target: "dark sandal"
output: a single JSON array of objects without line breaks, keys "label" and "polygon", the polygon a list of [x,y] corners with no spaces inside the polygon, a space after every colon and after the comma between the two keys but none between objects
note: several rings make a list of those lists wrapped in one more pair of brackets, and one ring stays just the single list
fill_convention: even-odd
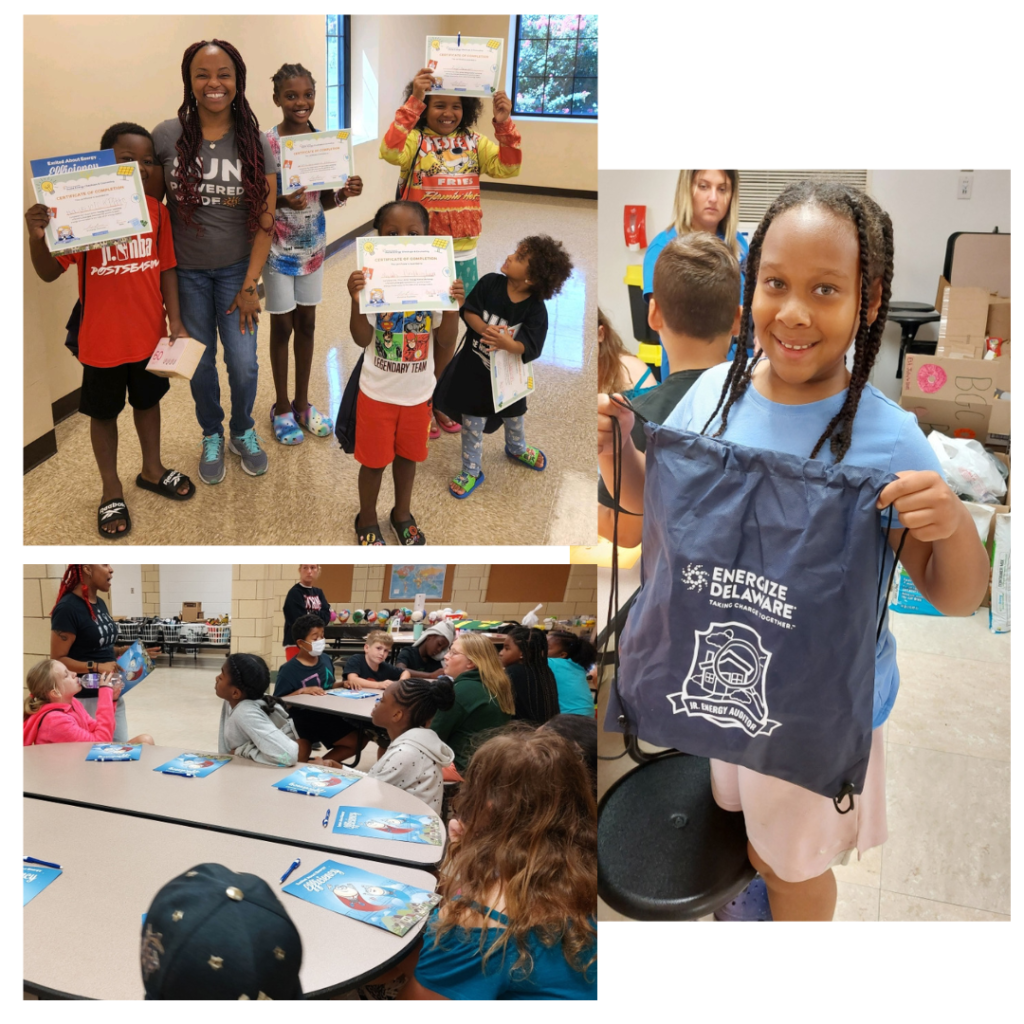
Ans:
[{"label": "dark sandal", "polygon": [[[97,512],[97,526],[99,534],[106,540],[118,540],[128,535],[131,531],[132,525],[127,506],[123,499],[113,499],[100,505]],[[125,529],[121,531],[107,532],[102,529],[102,525],[120,519],[125,522]]]},{"label": "dark sandal", "polygon": [[357,536],[357,543],[361,546],[386,546],[386,542],[382,538],[379,524],[375,523],[371,527],[360,528],[358,525],[359,514],[357,513],[354,521],[354,525]]},{"label": "dark sandal", "polygon": [[419,529],[413,517],[397,523],[394,518],[394,509],[392,509],[389,518],[393,530],[400,545],[407,546],[421,546],[426,544],[425,536]]},{"label": "dark sandal", "polygon": [[[194,496],[196,488],[190,478],[175,470],[166,470],[158,483],[147,481],[140,473],[137,477],[136,484],[139,488],[151,491],[176,501],[186,501]],[[188,484],[189,489],[186,494],[181,494],[176,490],[183,482]]]}]

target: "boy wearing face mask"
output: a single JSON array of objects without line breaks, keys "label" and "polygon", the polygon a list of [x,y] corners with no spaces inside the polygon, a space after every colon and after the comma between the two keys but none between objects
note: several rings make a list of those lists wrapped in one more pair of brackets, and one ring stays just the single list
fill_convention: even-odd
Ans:
[{"label": "boy wearing face mask", "polygon": [[[302,695],[322,696],[335,686],[335,673],[331,658],[325,654],[324,626],[321,618],[315,614],[306,614],[297,619],[292,627],[292,637],[298,649],[297,655],[279,668],[274,690],[274,697]],[[338,716],[305,708],[291,707],[289,712],[298,734],[299,762],[309,761],[312,750],[321,744],[327,748],[326,759],[341,762],[354,756],[364,746],[359,730]]]}]

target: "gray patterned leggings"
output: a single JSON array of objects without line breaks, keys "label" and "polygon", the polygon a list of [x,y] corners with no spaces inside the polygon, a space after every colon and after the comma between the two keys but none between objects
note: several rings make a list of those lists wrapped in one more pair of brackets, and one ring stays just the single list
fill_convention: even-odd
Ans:
[{"label": "gray patterned leggings", "polygon": [[[482,444],[486,417],[478,417],[462,414],[462,461],[463,471],[473,477],[479,476],[481,472]],[[518,455],[526,451],[527,447],[524,428],[524,416],[503,419],[506,447],[511,454]]]}]

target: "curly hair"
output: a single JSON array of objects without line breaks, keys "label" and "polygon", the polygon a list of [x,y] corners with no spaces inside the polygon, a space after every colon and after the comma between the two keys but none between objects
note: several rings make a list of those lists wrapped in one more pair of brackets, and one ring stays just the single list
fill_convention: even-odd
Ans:
[{"label": "curly hair", "polygon": [[573,270],[573,264],[562,243],[547,235],[533,235],[522,239],[519,244],[525,251],[529,264],[529,272],[534,294],[545,300],[549,299],[559,292]]},{"label": "curly hair", "polygon": [[559,713],[557,684],[553,673],[548,664],[548,651],[546,635],[543,630],[531,627],[519,626],[512,629],[506,634],[521,652],[526,685],[518,691],[516,702],[516,718],[540,725]]},{"label": "curly hair", "polygon": [[310,613],[311,614],[305,614],[296,619],[291,628],[293,641],[297,644],[298,640],[305,640],[313,629],[325,627],[323,620],[319,615]]},{"label": "curly hair", "polygon": [[[196,209],[202,203],[198,188],[203,178],[202,158],[200,154],[203,138],[197,105],[191,86],[191,63],[198,52],[208,46],[220,48],[233,63],[236,75],[236,95],[232,103],[237,150],[240,162],[248,237],[252,240],[258,230],[273,230],[261,228],[260,219],[267,210],[269,190],[263,158],[263,142],[257,119],[245,97],[246,67],[236,48],[225,40],[211,39],[191,44],[185,51],[181,63],[184,97],[178,112],[181,134],[176,144],[178,158],[176,199],[184,223],[191,227]],[[202,235],[202,225],[198,225],[198,233]]]},{"label": "curly hair", "polygon": [[547,635],[549,641],[554,640],[559,651],[563,652],[567,658],[585,669],[589,669],[594,663],[597,657],[597,651],[593,644],[586,638],[577,635],[568,630],[551,630]]},{"label": "curly hair", "polygon": [[119,122],[106,129],[101,138],[100,149],[110,149],[121,135],[134,135],[146,138],[153,145],[153,139],[151,133],[145,128],[135,123],[129,122]]},{"label": "curly hair", "polygon": [[418,202],[406,200],[395,200],[382,205],[376,212],[373,222],[373,229],[379,234],[384,218],[388,211],[396,207],[414,209],[420,217],[423,227],[423,232],[426,236],[430,233],[429,214],[425,207]]},{"label": "curly hair", "polygon": [[[853,423],[862,393],[877,356],[888,313],[894,260],[893,231],[890,217],[875,201],[857,189],[841,184],[804,180],[788,187],[774,202],[765,214],[750,243],[745,282],[740,338],[748,338],[752,320],[751,308],[758,277],[761,251],[766,233],[775,218],[788,210],[805,205],[818,206],[853,224],[859,240],[860,280],[859,323],[854,346],[854,362],[845,400],[840,410],[831,420],[811,451],[810,458],[815,458],[827,441],[836,463],[843,459],[851,443]],[[739,346],[726,378],[718,403],[700,433],[706,432],[721,409],[721,424],[713,436],[721,436],[726,429],[729,411],[750,384],[757,359],[748,359],[745,347]],[[868,324],[868,309],[872,283],[881,280],[881,303],[875,320]]]},{"label": "curly hair", "polygon": [[445,898],[432,938],[443,950],[446,936],[470,923],[498,886],[509,922],[505,929],[481,928],[482,969],[494,955],[500,963],[508,952],[517,956],[510,969],[520,977],[528,977],[534,967],[528,944],[531,937],[548,948],[559,946],[568,964],[589,979],[596,974],[597,830],[596,804],[586,767],[569,742],[552,729],[537,730],[517,722],[480,746],[470,762],[452,809],[464,829],[459,841],[448,846],[437,890]]},{"label": "curly hair", "polygon": [[[462,107],[462,116],[458,125],[450,134],[455,134],[459,132],[470,132],[476,124],[483,107],[482,99],[472,97],[459,97]],[[418,131],[427,127],[427,115],[429,110],[431,95],[427,94],[425,98],[425,109],[421,114],[415,126]],[[408,101],[413,92],[413,82],[410,81],[405,88],[403,96],[403,102]]]},{"label": "curly hair", "polygon": [[447,676],[441,676],[437,679],[411,678],[390,684],[395,702],[409,712],[409,728],[420,728],[426,726],[437,711],[450,710],[455,704],[454,682]]}]

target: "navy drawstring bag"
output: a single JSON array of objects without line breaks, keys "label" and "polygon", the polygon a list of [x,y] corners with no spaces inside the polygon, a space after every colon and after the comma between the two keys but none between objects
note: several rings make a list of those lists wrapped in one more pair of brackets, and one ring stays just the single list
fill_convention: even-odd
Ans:
[{"label": "navy drawstring bag", "polygon": [[837,810],[845,814],[863,789],[871,743],[876,644],[883,624],[877,620],[885,561],[886,531],[876,501],[882,488],[896,478],[892,473],[778,453],[648,423],[641,587],[622,633],[618,676],[610,698],[606,727],[657,745],[737,764],[793,783],[833,799]]}]

